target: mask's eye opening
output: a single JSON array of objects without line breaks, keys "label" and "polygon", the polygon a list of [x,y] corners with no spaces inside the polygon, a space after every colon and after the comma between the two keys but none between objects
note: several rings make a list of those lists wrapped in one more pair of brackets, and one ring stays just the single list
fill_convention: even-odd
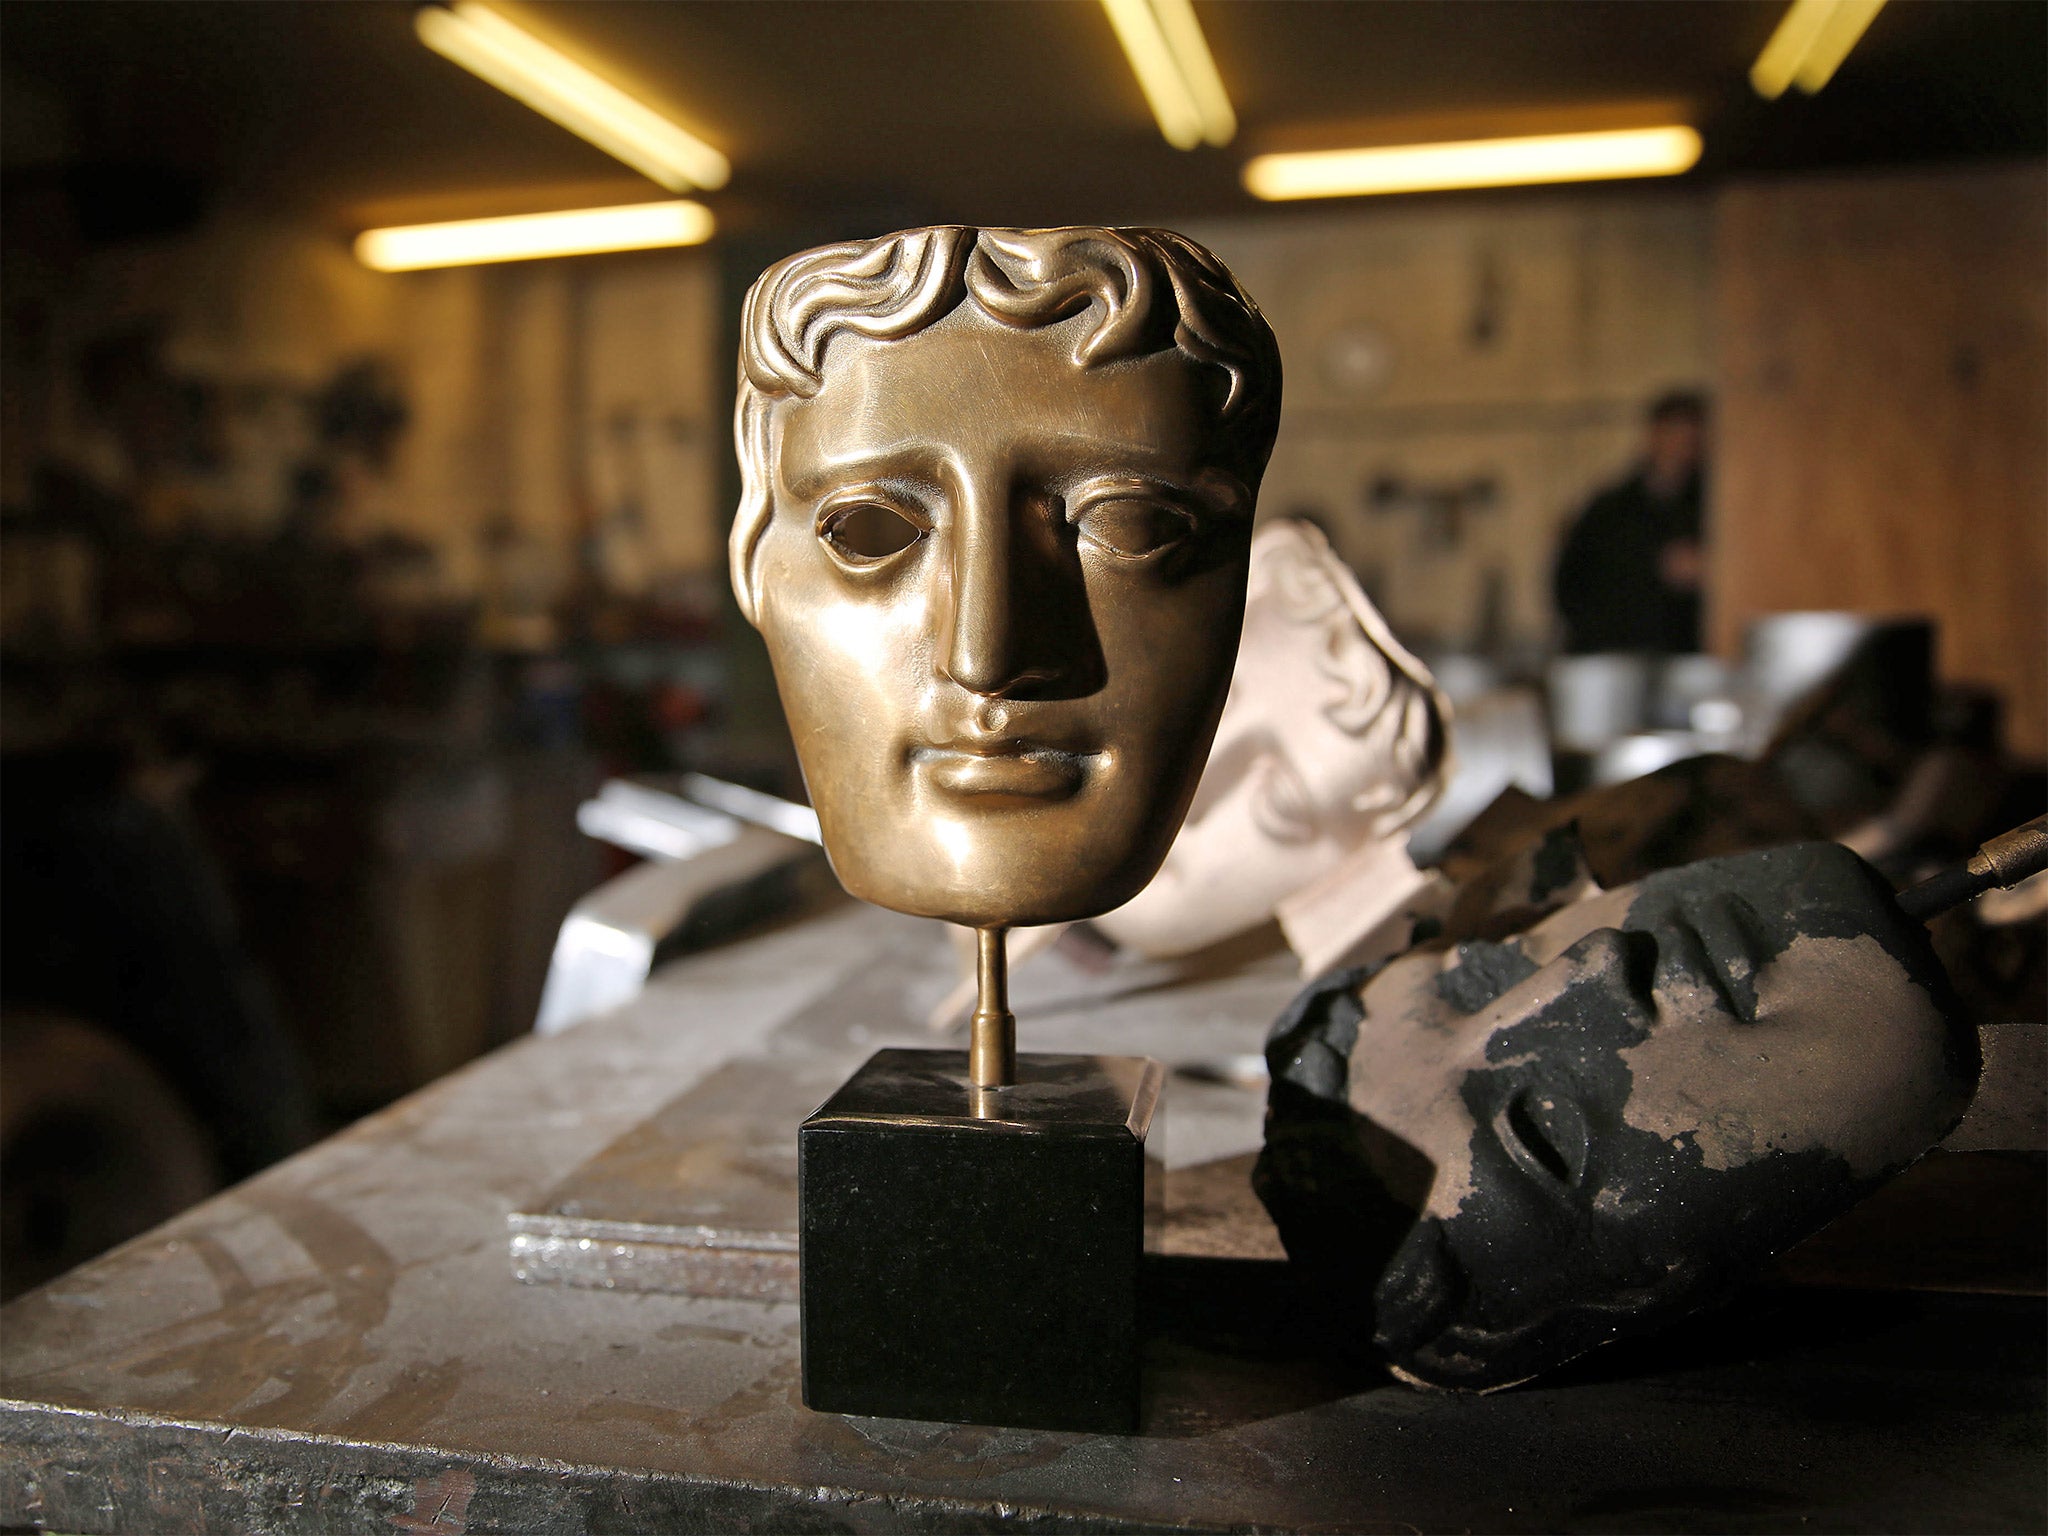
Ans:
[{"label": "mask's eye opening", "polygon": [[1132,561],[1161,553],[1186,541],[1195,531],[1194,521],[1187,513],[1158,501],[1133,497],[1111,497],[1088,503],[1069,515],[1071,520],[1083,538],[1112,554]]},{"label": "mask's eye opening", "polygon": [[1543,1181],[1559,1185],[1574,1185],[1582,1178],[1589,1150],[1589,1132],[1583,1112],[1572,1098],[1553,1090],[1525,1086],[1511,1096],[1495,1117],[1495,1130],[1504,1148],[1525,1171]]},{"label": "mask's eye opening", "polygon": [[838,554],[854,563],[867,563],[886,559],[905,550],[921,538],[926,530],[901,512],[880,503],[863,502],[832,513],[820,529],[821,534]]},{"label": "mask's eye opening", "polygon": [[1631,995],[1654,1006],[1656,978],[1660,957],[1660,946],[1658,937],[1650,933],[1633,930],[1619,930],[1619,959],[1624,984]]},{"label": "mask's eye opening", "polygon": [[1312,842],[1317,837],[1319,818],[1312,796],[1291,764],[1277,751],[1261,761],[1255,771],[1251,809],[1255,825],[1275,842],[1284,846],[1297,846]]}]

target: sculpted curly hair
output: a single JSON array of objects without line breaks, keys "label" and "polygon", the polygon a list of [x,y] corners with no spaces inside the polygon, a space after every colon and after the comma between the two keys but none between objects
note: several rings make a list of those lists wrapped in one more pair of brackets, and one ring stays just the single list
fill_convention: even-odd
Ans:
[{"label": "sculpted curly hair", "polygon": [[969,302],[999,324],[1021,329],[1051,326],[1087,312],[1092,323],[1078,328],[1071,359],[1081,369],[1173,349],[1214,377],[1210,403],[1226,445],[1226,465],[1255,485],[1272,450],[1278,423],[1281,377],[1277,343],[1258,308],[1214,255],[1176,233],[1145,229],[1076,228],[1019,230],[935,226],[801,252],[770,267],[751,288],[744,307],[735,434],[743,488],[730,539],[733,586],[744,614],[757,618],[753,554],[772,514],[775,404],[814,396],[823,383],[824,354],[833,337],[845,332],[882,341],[915,335]]}]

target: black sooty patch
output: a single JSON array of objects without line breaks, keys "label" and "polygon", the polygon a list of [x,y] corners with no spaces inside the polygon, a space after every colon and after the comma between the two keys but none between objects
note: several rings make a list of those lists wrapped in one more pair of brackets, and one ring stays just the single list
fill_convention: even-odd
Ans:
[{"label": "black sooty patch", "polygon": [[1478,1012],[1515,985],[1533,975],[1538,968],[1516,945],[1474,939],[1455,946],[1456,963],[1438,974],[1435,985],[1439,995],[1454,1008],[1465,1014]]},{"label": "black sooty patch", "polygon": [[1553,829],[1542,839],[1533,856],[1530,892],[1531,901],[1539,904],[1555,893],[1566,889],[1587,876],[1587,868],[1578,826],[1575,821]]},{"label": "black sooty patch", "polygon": [[1356,968],[1321,979],[1298,995],[1274,1026],[1267,1047],[1270,1082],[1265,1141],[1253,1172],[1253,1187],[1270,1213],[1300,1277],[1313,1328],[1340,1354],[1370,1358],[1374,1327],[1369,1286],[1359,1279],[1379,1275],[1415,1221],[1417,1206],[1433,1171],[1427,1163],[1350,1110],[1347,1077],[1364,1011],[1359,997],[1370,971]]}]

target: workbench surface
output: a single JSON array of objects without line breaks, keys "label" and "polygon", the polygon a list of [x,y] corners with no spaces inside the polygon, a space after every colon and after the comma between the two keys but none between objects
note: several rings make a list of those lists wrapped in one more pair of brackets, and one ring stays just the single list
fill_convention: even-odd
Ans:
[{"label": "workbench surface", "polygon": [[[1475,1399],[1425,1394],[1336,1363],[1315,1345],[1276,1261],[1182,1256],[1161,1261],[1143,1434],[1106,1437],[820,1416],[800,1406],[795,1306],[515,1282],[506,1225],[601,1149],[686,1090],[798,1071],[887,1044],[931,1044],[921,1019],[952,982],[954,958],[938,926],[845,905],[668,968],[620,1014],[505,1049],[0,1311],[0,1526],[84,1532],[880,1530],[1060,1529],[2033,1531],[2044,1527],[2043,1310],[2037,1299],[1776,1287],[1647,1345],[1607,1351],[1538,1386]],[[1257,1104],[1210,1069],[1250,1052],[1298,982],[1283,955],[1195,974],[1124,964],[1092,976],[1052,955],[1019,969],[1015,991],[1023,1049],[1119,1051],[1205,1065],[1168,1088],[1169,1158],[1214,1166],[1256,1144]]]}]

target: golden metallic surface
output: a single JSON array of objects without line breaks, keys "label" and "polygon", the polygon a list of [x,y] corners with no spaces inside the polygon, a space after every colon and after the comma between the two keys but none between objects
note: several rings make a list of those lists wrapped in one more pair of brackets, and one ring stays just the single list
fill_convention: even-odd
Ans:
[{"label": "golden metallic surface", "polygon": [[1002,1087],[1014,1081],[1016,1068],[1015,1019],[1008,1006],[1007,965],[1004,928],[986,927],[977,930],[977,1004],[970,1023],[969,1076],[977,1088]]},{"label": "golden metallic surface", "polygon": [[736,431],[745,485],[731,540],[735,593],[765,638],[829,858],[849,892],[882,906],[982,929],[976,1068],[1007,1078],[1000,929],[1089,918],[1131,898],[1157,870],[1191,800],[1229,684],[1244,608],[1252,513],[1278,415],[1279,358],[1266,322],[1215,258],[1178,236],[1144,229],[980,230],[942,226],[802,253],[770,268],[747,298]]},{"label": "golden metallic surface", "polygon": [[2009,887],[2048,867],[2048,816],[2043,816],[1987,841],[1967,863],[1972,874],[1991,875],[2000,887]]}]

